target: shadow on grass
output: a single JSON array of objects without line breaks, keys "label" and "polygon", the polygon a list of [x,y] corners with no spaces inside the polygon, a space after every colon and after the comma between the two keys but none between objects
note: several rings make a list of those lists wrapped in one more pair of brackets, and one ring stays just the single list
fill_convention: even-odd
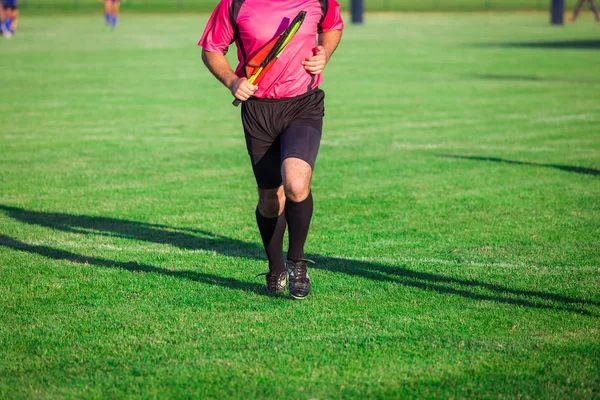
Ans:
[{"label": "shadow on grass", "polygon": [[[572,305],[600,306],[600,302],[580,299],[539,291],[514,289],[471,279],[463,279],[413,270],[402,266],[391,266],[370,262],[315,255],[310,255],[317,263],[314,268],[382,282],[390,282],[423,290],[475,299],[539,309],[561,310],[595,317],[599,315]],[[62,231],[90,235],[104,235],[170,245],[189,250],[205,250],[228,256],[255,259],[263,259],[263,249],[258,245],[209,233],[199,229],[176,228],[163,225],[151,224],[110,218],[30,211],[10,206],[0,205],[0,210],[13,219],[28,224],[41,226]],[[240,281],[236,279],[190,271],[174,271],[136,262],[120,262],[81,255],[46,246],[29,244],[0,234],[0,246],[30,253],[41,255],[49,258],[106,267],[118,268],[130,271],[141,271],[165,275],[257,293],[266,294],[263,284]],[[561,303],[553,305],[540,303],[539,300]],[[482,289],[496,293],[493,295],[479,293]]]},{"label": "shadow on grass", "polygon": [[468,74],[463,76],[470,78],[497,81],[505,81],[528,82],[556,82],[580,84],[596,84],[600,83],[600,80],[596,79],[586,79],[571,77],[564,77],[542,76],[529,75],[507,74]]},{"label": "shadow on grass", "polygon": [[440,154],[439,157],[473,160],[478,161],[483,161],[505,163],[510,164],[543,167],[553,168],[569,172],[573,172],[581,174],[591,175],[595,176],[600,175],[600,170],[589,168],[571,166],[554,164],[546,164],[526,162],[520,161],[510,160],[494,157],[465,156],[461,155],[444,154]]},{"label": "shadow on grass", "polygon": [[0,234],[0,246],[35,254],[41,255],[47,258],[97,266],[123,269],[128,271],[137,272],[144,272],[176,277],[204,283],[230,287],[230,288],[262,294],[264,292],[263,285],[239,281],[235,279],[191,271],[175,271],[135,262],[121,262],[86,256],[46,246],[29,244]]},{"label": "shadow on grass", "polygon": [[576,40],[554,41],[526,42],[495,43],[483,44],[478,44],[477,47],[490,47],[513,48],[531,48],[554,49],[580,49],[584,50],[587,49],[600,50],[600,40],[594,39],[590,39],[586,40]]},{"label": "shadow on grass", "polygon": [[529,75],[525,75],[491,74],[473,74],[472,76],[479,79],[496,80],[504,80],[527,81],[543,81],[548,80],[537,76]]}]

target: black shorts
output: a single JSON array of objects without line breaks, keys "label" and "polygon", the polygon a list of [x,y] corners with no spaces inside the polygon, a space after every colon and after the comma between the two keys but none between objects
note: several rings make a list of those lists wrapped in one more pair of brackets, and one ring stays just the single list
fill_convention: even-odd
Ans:
[{"label": "black shorts", "polygon": [[281,166],[284,160],[291,157],[306,161],[314,169],[315,164],[320,144],[324,112],[324,92],[317,88],[297,97],[282,99],[260,99],[252,98],[242,103],[242,120],[248,152],[250,156],[254,173],[258,187],[264,189],[272,189],[282,185]]}]

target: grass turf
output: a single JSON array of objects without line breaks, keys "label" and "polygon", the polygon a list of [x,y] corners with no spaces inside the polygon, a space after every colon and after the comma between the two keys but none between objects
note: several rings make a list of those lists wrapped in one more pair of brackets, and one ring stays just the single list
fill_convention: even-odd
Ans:
[{"label": "grass turf", "polygon": [[[549,3],[545,0],[426,0],[422,1],[406,0],[366,0],[363,5],[367,11],[449,11],[536,10],[549,10]],[[179,12],[200,11],[207,12],[212,10],[219,0],[122,0],[121,4],[124,11],[151,12]],[[102,5],[96,0],[20,0],[20,6],[25,12],[32,13],[62,12],[79,13],[102,9]],[[340,0],[338,2],[344,10],[348,10],[350,6],[350,0]],[[577,0],[565,0],[566,6],[569,10],[576,6]]]},{"label": "grass turf", "polygon": [[585,14],[578,25],[557,29],[547,25],[547,15],[368,15],[365,26],[348,26],[342,44],[326,71],[327,111],[324,138],[314,178],[316,211],[306,250],[315,261],[313,294],[303,302],[265,296],[263,279],[253,277],[267,268],[253,219],[255,191],[238,116],[229,95],[203,67],[195,44],[206,22],[205,17],[124,16],[116,32],[102,33],[102,17],[25,17],[14,40],[2,42],[2,103],[0,145],[0,398],[146,397],[267,398],[499,398],[597,398],[600,394],[599,294],[600,174],[598,43],[592,17]]}]

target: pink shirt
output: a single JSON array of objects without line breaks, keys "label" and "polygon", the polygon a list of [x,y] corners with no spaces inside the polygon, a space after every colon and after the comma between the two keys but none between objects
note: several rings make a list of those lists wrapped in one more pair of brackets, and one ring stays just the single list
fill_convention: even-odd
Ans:
[{"label": "pink shirt", "polygon": [[[239,62],[235,72],[238,77],[245,77],[244,64],[267,43],[286,29],[293,18],[301,11],[307,12],[304,22],[294,37],[260,83],[254,97],[275,99],[298,96],[318,86],[322,80],[322,74],[313,75],[306,71],[301,63],[308,57],[313,55],[320,23],[322,32],[342,30],[344,26],[340,13],[340,7],[336,0],[328,0],[327,13],[322,22],[323,11],[319,0],[244,0],[241,4],[236,20],[238,34],[236,42]],[[224,54],[234,38],[234,28],[231,21],[230,11],[233,0],[221,0],[213,12],[198,45],[208,52],[218,52]]]}]

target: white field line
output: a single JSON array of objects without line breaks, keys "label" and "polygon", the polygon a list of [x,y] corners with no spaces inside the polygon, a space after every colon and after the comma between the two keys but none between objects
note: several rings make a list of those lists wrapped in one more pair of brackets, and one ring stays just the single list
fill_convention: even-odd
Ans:
[{"label": "white field line", "polygon": [[532,121],[539,122],[554,122],[577,121],[586,121],[593,122],[598,120],[597,115],[586,113],[582,114],[575,114],[561,115],[549,117],[547,116],[539,117],[532,119]]},{"label": "white field line", "polygon": [[46,240],[42,241],[35,241],[28,243],[37,246],[56,246],[64,248],[81,249],[94,249],[107,250],[119,252],[137,252],[159,254],[171,254],[175,255],[196,254],[202,254],[219,255],[216,251],[212,250],[198,249],[191,249],[187,250],[174,248],[157,248],[145,246],[118,246],[107,244],[91,244],[68,241],[51,241]]},{"label": "white field line", "polygon": [[437,144],[433,143],[427,144],[414,144],[403,142],[393,142],[391,146],[394,148],[410,150],[446,149],[451,150],[451,149],[472,150],[495,150],[510,151],[535,152],[549,152],[553,151],[555,152],[561,149],[557,147],[535,147],[496,145],[476,145],[456,143],[443,143]]},{"label": "white field line", "polygon": [[387,257],[359,257],[331,256],[332,257],[352,261],[372,262],[376,263],[395,264],[400,263],[433,264],[437,264],[453,266],[469,266],[485,268],[521,269],[530,269],[547,270],[551,269],[562,270],[568,269],[573,270],[584,270],[600,272],[600,266],[563,266],[541,265],[522,263],[504,263],[506,262],[491,263],[479,262],[466,260],[462,261],[440,259],[436,258],[426,258],[404,257],[391,258]]},{"label": "white field line", "polygon": [[[98,141],[120,141],[154,143],[154,142],[181,143],[205,143],[215,141],[216,139],[185,137],[153,136],[149,136],[139,137],[135,135],[120,136],[114,135],[88,135],[84,136],[58,139],[54,137],[48,138],[41,135],[0,135],[0,140],[4,140],[11,141],[15,140],[43,142],[44,141],[55,143],[72,143]],[[221,142],[238,144],[243,142],[242,138],[218,138]],[[163,129],[162,133],[179,133],[174,130],[168,131]],[[110,129],[105,130],[110,132]]]},{"label": "white field line", "polygon": [[[331,255],[327,257],[351,261],[392,264],[406,263],[404,264],[432,264],[452,266],[468,266],[482,268],[523,269],[550,270],[571,270],[600,272],[600,266],[563,266],[541,265],[522,263],[508,263],[504,262],[492,263],[479,262],[466,260],[464,261],[448,260],[436,258],[400,257],[350,257],[335,255]],[[33,245],[46,246],[58,246],[63,248],[84,249],[96,249],[123,252],[178,255],[201,254],[219,256],[218,252],[213,250],[197,249],[160,248],[145,246],[118,246],[107,244],[92,244],[69,241],[51,241],[50,240],[29,242]]]}]

